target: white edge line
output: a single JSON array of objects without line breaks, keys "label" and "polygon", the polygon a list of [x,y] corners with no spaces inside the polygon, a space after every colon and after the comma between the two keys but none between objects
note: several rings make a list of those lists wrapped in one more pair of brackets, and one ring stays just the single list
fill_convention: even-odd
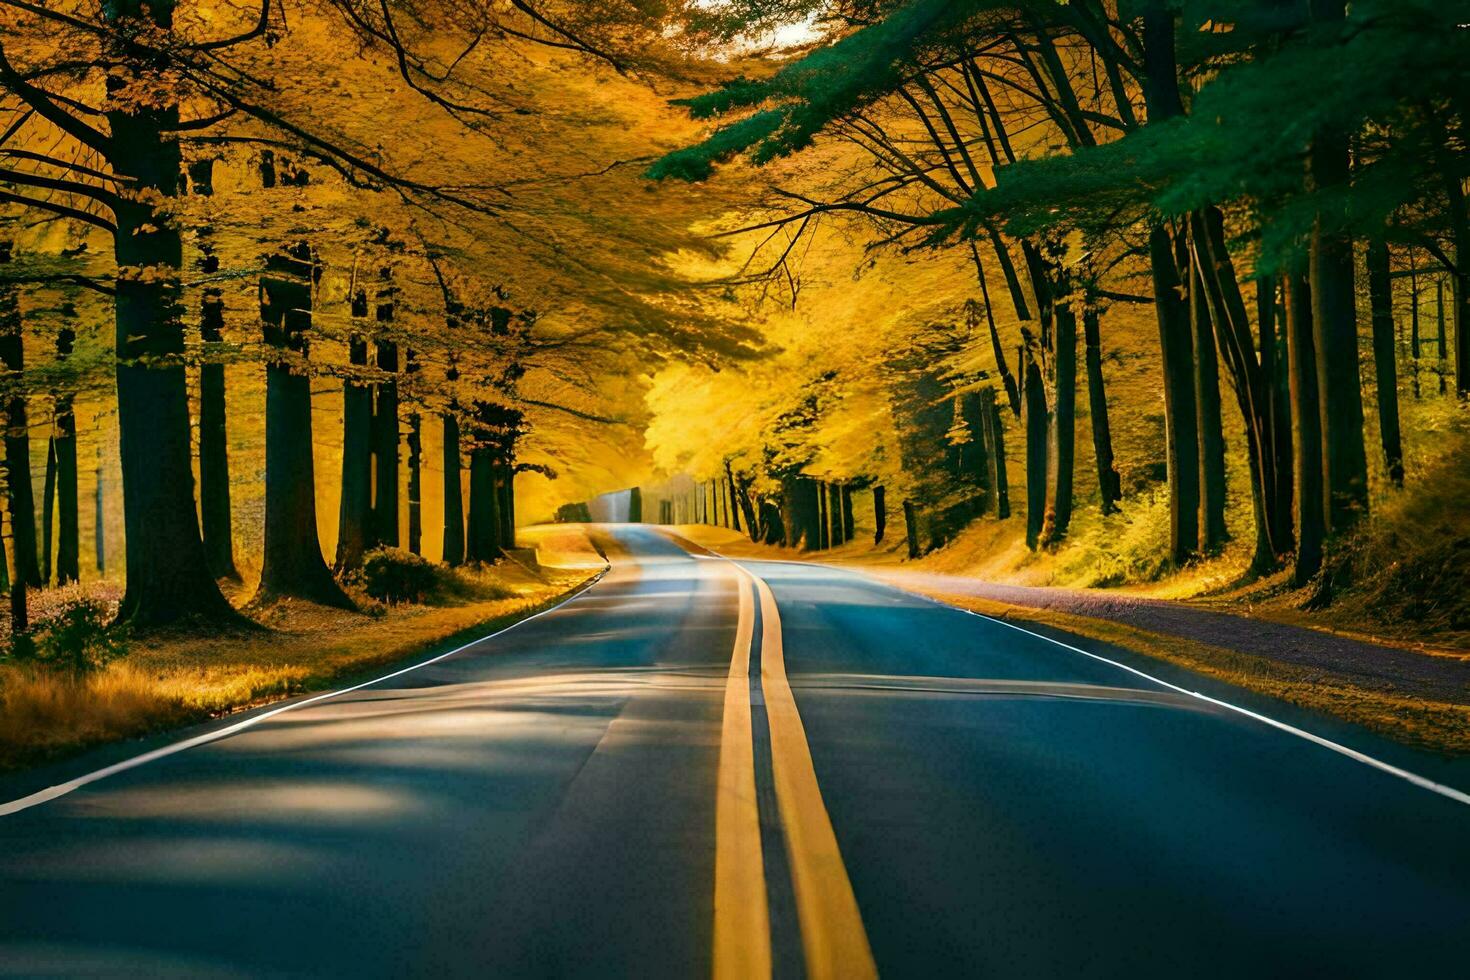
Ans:
[{"label": "white edge line", "polygon": [[87,785],[175,754],[229,737],[281,714],[359,690],[415,671],[443,660],[476,645],[496,638],[511,630],[551,613],[578,598],[599,583],[610,568],[609,563],[589,582],[556,604],[446,652],[381,676],[352,686],[322,693],[266,711],[220,729],[164,746],[0,805],[0,817],[11,815],[58,798]]},{"label": "white edge line", "polygon": [[1083,649],[999,618],[945,602],[869,575],[862,571],[816,562],[785,559],[742,558],[731,559],[709,548],[710,552],[731,561],[764,562],[824,568],[847,573],[939,606],[967,614],[1018,631],[1128,672],[1171,690],[1236,713],[1281,731],[1303,739],[1370,767],[1461,804],[1470,805],[1470,793],[1445,785],[1342,744],[1251,710],[1169,682],[1126,664]]}]

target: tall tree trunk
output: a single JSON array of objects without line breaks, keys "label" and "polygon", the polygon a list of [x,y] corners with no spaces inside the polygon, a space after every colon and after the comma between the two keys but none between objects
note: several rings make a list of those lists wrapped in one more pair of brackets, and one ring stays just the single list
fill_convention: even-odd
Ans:
[{"label": "tall tree trunk", "polygon": [[732,513],[732,529],[738,532],[742,530],[741,523],[741,511],[744,510],[745,527],[749,529],[753,537],[755,531],[753,518],[747,496],[738,486],[730,464],[726,460],[725,465],[725,472],[731,499],[736,505]]},{"label": "tall tree trunk", "polygon": [[[1310,270],[1313,326],[1315,333],[1324,472],[1323,487],[1328,534],[1340,535],[1368,512],[1368,487],[1359,360],[1352,238],[1348,234],[1331,226],[1318,214],[1310,240]],[[1308,190],[1329,193],[1348,184],[1350,170],[1350,149],[1347,134],[1326,129],[1315,135],[1308,153]],[[1309,0],[1312,21],[1332,25],[1340,24],[1346,17],[1346,0]]]},{"label": "tall tree trunk", "polygon": [[1225,521],[1226,483],[1223,428],[1218,363],[1209,301],[1206,296],[1204,273],[1197,258],[1189,264],[1191,278],[1189,287],[1197,433],[1200,468],[1200,516],[1201,544],[1206,553],[1217,553],[1228,537]]},{"label": "tall tree trunk", "polygon": [[[1008,365],[1003,345],[999,335],[983,267],[976,247],[972,241],[971,246],[982,296],[994,360],[1012,411],[1019,416],[1021,409],[1019,387]],[[1024,317],[1019,314],[1026,309],[1015,271],[1010,268],[1008,282],[1013,281],[1012,293],[1019,319],[1029,319],[1029,310]],[[996,238],[997,254],[1008,255],[1003,244]]]},{"label": "tall tree trunk", "polygon": [[1072,516],[1075,457],[1076,353],[1076,314],[1069,306],[1058,305],[1054,312],[1053,358],[1055,382],[1055,398],[1049,414],[1049,430],[1047,456],[1048,503],[1041,538],[1042,544],[1053,545],[1066,537]]},{"label": "tall tree trunk", "polygon": [[499,461],[497,487],[499,492],[498,509],[500,520],[499,541],[502,549],[514,548],[516,544],[515,533],[514,464],[513,449],[507,448]]},{"label": "tall tree trunk", "polygon": [[[35,586],[44,585],[37,559],[36,524],[31,476],[27,410],[23,379],[24,365],[23,323],[18,298],[14,286],[0,283],[0,362],[15,387],[5,402],[5,473],[8,506],[12,521],[12,554],[16,571],[13,581]],[[11,242],[0,242],[0,266],[12,262]]]},{"label": "tall tree trunk", "polygon": [[79,554],[78,473],[76,449],[76,424],[70,394],[58,400],[53,451],[56,464],[56,486],[58,517],[58,536],[55,565],[55,576],[58,586],[80,581]]},{"label": "tall tree trunk", "polygon": [[[399,451],[398,386],[395,376],[398,370],[398,350],[396,342],[379,339],[376,343],[376,366],[391,377],[376,384],[373,420],[374,446],[374,496],[372,512],[372,530],[376,543],[389,547],[397,547],[399,543],[399,508],[398,475]],[[379,320],[383,321],[381,305]]]},{"label": "tall tree trunk", "polygon": [[266,365],[266,447],[264,543],[261,579],[254,602],[293,597],[340,608],[353,608],[353,603],[340,588],[323,558],[318,536],[315,497],[310,379],[305,367],[308,349],[305,333],[311,324],[314,283],[320,272],[309,245],[302,242],[268,258],[260,284],[263,334],[270,358]]},{"label": "tall tree trunk", "polygon": [[1083,312],[1085,363],[1088,381],[1090,425],[1098,475],[1101,510],[1104,515],[1114,513],[1121,498],[1121,480],[1115,465],[1107,400],[1102,369],[1099,312],[1090,305]]},{"label": "tall tree trunk", "polygon": [[[422,555],[422,420],[418,411],[410,411],[408,418],[408,430],[406,445],[408,450],[407,513],[408,524],[407,533],[407,549],[411,554]],[[405,351],[404,376],[412,376],[420,371],[415,351],[409,348]]]},{"label": "tall tree trunk", "polygon": [[1182,295],[1174,247],[1166,228],[1157,225],[1150,233],[1150,260],[1160,338],[1165,416],[1167,469],[1170,493],[1170,558],[1177,565],[1181,565],[1197,554],[1199,538],[1199,472],[1197,417],[1194,392],[1190,314]]},{"label": "tall tree trunk", "polygon": [[814,481],[818,498],[818,521],[817,532],[819,549],[825,550],[831,547],[829,502],[828,486],[824,481]]},{"label": "tall tree trunk", "polygon": [[1404,470],[1399,413],[1389,250],[1381,239],[1369,242],[1366,259],[1372,321],[1373,348],[1380,434],[1387,474],[1395,486],[1403,487]]},{"label": "tall tree trunk", "polygon": [[227,440],[224,365],[216,363],[203,363],[200,368],[200,417],[199,456],[201,516],[205,551],[211,570],[217,578],[240,579],[233,557],[232,527]]},{"label": "tall tree trunk", "polygon": [[[46,567],[43,572],[47,582],[51,577],[53,510],[57,513],[57,536],[54,571],[57,584],[64,585],[79,581],[78,471],[76,449],[76,425],[73,394],[68,390],[56,394],[52,435],[49,441],[47,459],[47,496],[44,525]],[[64,364],[73,353],[76,333],[68,320],[57,332],[56,351],[58,364]]]},{"label": "tall tree trunk", "polygon": [[830,548],[839,546],[844,542],[843,533],[842,504],[840,487],[834,483],[827,483],[827,505],[829,526],[828,537]]},{"label": "tall tree trunk", "polygon": [[1435,290],[1436,294],[1437,350],[1437,360],[1435,369],[1438,379],[1438,392],[1443,395],[1447,392],[1447,375],[1445,367],[1447,358],[1447,340],[1444,285],[1444,278],[1441,276],[1436,278]]},{"label": "tall tree trunk", "polygon": [[[354,378],[349,374],[343,384],[343,441],[336,567],[340,570],[354,569],[361,565],[364,553],[373,546],[372,517],[373,451],[372,389],[368,383]],[[353,333],[348,340],[350,368],[366,368],[368,361],[368,342],[362,335]],[[352,299],[352,312],[356,320],[367,316],[367,296],[361,290]]]},{"label": "tall tree trunk", "polygon": [[783,494],[785,505],[782,509],[785,527],[786,545],[808,551],[817,550],[821,547],[819,487],[816,480],[798,475],[793,475],[782,478]]},{"label": "tall tree trunk", "polygon": [[[11,579],[8,553],[4,543],[4,535],[0,532],[0,592],[9,594],[11,587]],[[0,511],[0,527],[3,527],[3,511]]]},{"label": "tall tree trunk", "polygon": [[469,510],[466,549],[466,560],[473,563],[492,562],[500,557],[498,542],[500,531],[499,499],[496,490],[492,448],[483,441],[483,434],[476,432],[476,443],[470,453]]},{"label": "tall tree trunk", "polygon": [[966,502],[966,509],[980,515],[986,514],[992,501],[989,489],[990,468],[988,456],[988,445],[985,434],[985,422],[980,397],[970,394],[960,394],[955,397],[956,409],[962,417],[968,441],[957,447],[959,455],[956,475],[963,484],[972,485],[975,492],[973,498]]},{"label": "tall tree trunk", "polygon": [[407,443],[408,451],[408,531],[407,536],[408,550],[415,555],[422,554],[422,450],[421,417],[419,413],[415,412],[409,414]]},{"label": "tall tree trunk", "polygon": [[1267,385],[1271,439],[1262,449],[1262,459],[1270,462],[1269,472],[1263,482],[1263,493],[1269,495],[1270,503],[1262,506],[1268,519],[1269,541],[1264,543],[1258,526],[1256,571],[1265,571],[1264,562],[1269,559],[1272,568],[1295,547],[1293,430],[1291,421],[1290,376],[1287,349],[1287,326],[1284,305],[1278,305],[1278,296],[1285,294],[1277,277],[1262,277],[1257,281],[1257,300],[1262,352],[1261,363]]},{"label": "tall tree trunk", "polygon": [[905,499],[902,504],[905,522],[907,545],[907,556],[911,559],[919,558],[921,551],[918,534],[918,525],[915,507],[911,500]]},{"label": "tall tree trunk", "polygon": [[885,489],[882,485],[875,485],[872,490],[872,499],[875,516],[875,529],[874,544],[880,544],[885,536],[887,519]]},{"label": "tall tree trunk", "polygon": [[1420,374],[1420,361],[1422,354],[1420,322],[1420,289],[1415,262],[1415,252],[1411,247],[1409,251],[1410,267],[1410,351],[1413,371],[1412,382],[1413,395],[1417,400],[1421,397]]},{"label": "tall tree trunk", "polygon": [[43,489],[43,500],[41,530],[40,571],[42,587],[49,586],[52,574],[53,529],[54,525],[56,476],[57,467],[55,437],[54,433],[47,440],[46,462]]},{"label": "tall tree trunk", "polygon": [[990,485],[996,495],[992,511],[999,520],[1007,519],[1010,515],[1008,473],[1004,439],[1004,423],[993,389],[988,387],[981,391],[982,410],[986,417],[987,429],[988,457],[991,466]]},{"label": "tall tree trunk", "polygon": [[841,501],[843,518],[842,537],[843,542],[852,540],[855,535],[855,521],[852,509],[852,487],[848,484],[844,483],[841,488]]},{"label": "tall tree trunk", "polygon": [[[1461,173],[1442,166],[1445,179],[1451,238],[1454,251],[1454,267],[1451,271],[1452,282],[1453,322],[1455,336],[1454,365],[1457,395],[1462,399],[1470,395],[1470,337],[1466,336],[1470,328],[1470,206],[1464,192]],[[1444,315],[1440,313],[1440,354],[1442,359],[1446,356],[1445,343]],[[1470,121],[1462,116],[1460,132],[1462,146]]]},{"label": "tall tree trunk", "polygon": [[1035,550],[1038,546],[1043,528],[1047,495],[1048,443],[1049,424],[1041,372],[1034,359],[1027,357],[1022,392],[1026,429],[1027,516],[1026,541],[1028,548]]},{"label": "tall tree trunk", "polygon": [[[198,446],[200,518],[206,559],[215,577],[239,581],[240,577],[234,562],[226,418],[226,397],[224,365],[210,360],[206,352],[200,367],[199,440]],[[205,345],[217,345],[223,341],[224,313],[222,288],[207,285],[203,290],[200,308],[200,337]],[[200,197],[212,197],[214,159],[205,157],[190,164],[189,173],[193,192]],[[213,242],[213,230],[207,225],[198,232],[200,257],[197,263],[200,272],[207,276],[216,274],[221,266]]]},{"label": "tall tree trunk", "polygon": [[106,540],[104,494],[105,487],[104,472],[101,462],[101,453],[99,445],[97,466],[95,470],[94,511],[94,547],[95,567],[99,575],[106,573]]},{"label": "tall tree trunk", "polygon": [[461,478],[460,435],[457,406],[451,403],[448,410],[442,414],[444,491],[443,506],[444,518],[443,541],[443,559],[449,566],[457,566],[463,563],[465,558],[465,532]]},{"label": "tall tree trunk", "polygon": [[[21,569],[16,565],[9,576],[10,629],[12,639],[11,648],[15,653],[29,652],[30,648],[27,585]],[[12,525],[12,541],[14,531]]]},{"label": "tall tree trunk", "polygon": [[1295,475],[1295,497],[1297,512],[1297,552],[1293,578],[1296,585],[1305,585],[1321,568],[1326,525],[1324,510],[1321,430],[1318,409],[1318,380],[1316,342],[1312,322],[1312,304],[1309,281],[1298,271],[1290,275],[1287,282],[1287,344]]},{"label": "tall tree trunk", "polygon": [[1257,316],[1260,340],[1260,354],[1234,266],[1226,246],[1223,214],[1213,207],[1190,215],[1191,262],[1199,281],[1213,328],[1213,340],[1224,360],[1244,426],[1254,514],[1255,551],[1250,569],[1260,575],[1276,567],[1292,546],[1291,505],[1290,421],[1276,366],[1275,311],[1275,285],[1269,278],[1257,282]]},{"label": "tall tree trunk", "polygon": [[[168,202],[178,196],[182,157],[175,136],[180,111],[166,100],[140,107],[122,93],[139,80],[124,65],[109,74],[107,87],[126,107],[107,111],[111,145],[109,161],[114,174],[127,182],[130,193],[114,207],[115,218],[117,395],[126,541],[126,588],[118,618],[137,627],[161,626],[183,621],[243,622],[218,589],[205,555],[194,497],[187,379],[183,364],[184,338],[179,299],[182,246],[177,224],[157,211],[152,201]],[[147,4],[128,0],[106,8],[110,19],[140,15],[165,30],[172,25],[173,4],[167,0]]]}]

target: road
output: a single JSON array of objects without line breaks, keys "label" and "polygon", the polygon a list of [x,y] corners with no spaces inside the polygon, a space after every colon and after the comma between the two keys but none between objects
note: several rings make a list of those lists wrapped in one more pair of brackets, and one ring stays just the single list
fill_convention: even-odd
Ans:
[{"label": "road", "polygon": [[0,975],[777,977],[1463,975],[1470,952],[1470,805],[1294,733],[1023,631],[822,566],[727,560],[690,553],[648,527],[607,528],[613,567],[597,585],[556,609],[423,668],[270,716],[232,733],[0,815]]}]

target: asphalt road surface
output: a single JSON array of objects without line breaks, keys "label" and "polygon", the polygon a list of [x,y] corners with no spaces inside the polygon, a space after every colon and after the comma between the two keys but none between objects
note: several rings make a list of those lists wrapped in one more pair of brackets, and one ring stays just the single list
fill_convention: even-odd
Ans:
[{"label": "asphalt road surface", "polygon": [[556,609],[439,661],[358,689],[255,719],[245,728],[120,772],[0,807],[0,975],[634,977],[1093,976],[1466,976],[1470,969],[1470,806],[1463,797],[1049,640],[830,568],[694,556],[650,528],[608,528],[613,569],[595,586]]}]

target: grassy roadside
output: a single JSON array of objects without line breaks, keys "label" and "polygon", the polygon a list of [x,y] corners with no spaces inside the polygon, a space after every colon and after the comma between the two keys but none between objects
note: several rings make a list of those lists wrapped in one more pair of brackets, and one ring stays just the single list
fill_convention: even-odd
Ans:
[{"label": "grassy roadside", "polygon": [[446,593],[429,604],[402,604],[353,613],[301,603],[280,603],[257,617],[268,630],[245,636],[165,636],[134,640],[129,656],[81,677],[28,664],[0,663],[0,771],[19,769],[55,760],[89,747],[148,735],[304,693],[330,689],[369,670],[441,647],[447,648],[511,623],[555,603],[588,580],[603,564],[585,539],[563,535],[535,541],[542,546],[542,567],[533,570],[507,560],[488,568],[455,570]]}]

